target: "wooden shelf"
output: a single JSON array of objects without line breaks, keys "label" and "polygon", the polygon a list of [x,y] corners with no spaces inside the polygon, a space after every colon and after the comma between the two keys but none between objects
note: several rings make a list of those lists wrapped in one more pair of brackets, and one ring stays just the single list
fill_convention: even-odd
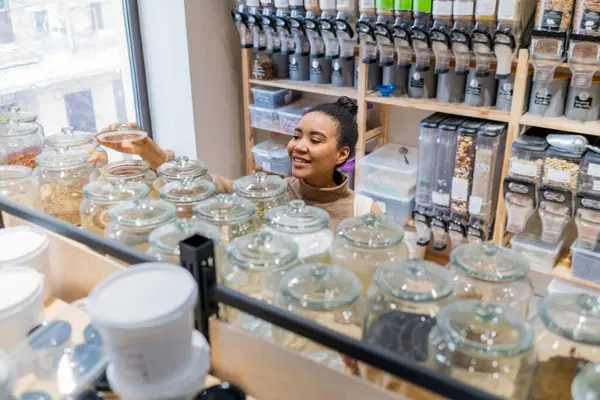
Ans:
[{"label": "wooden shelf", "polygon": [[318,84],[307,81],[294,81],[287,79],[263,80],[249,79],[250,84],[255,85],[274,87],[295,90],[303,92],[313,93],[337,97],[345,96],[356,100],[358,97],[358,92],[356,88],[352,87],[337,87],[330,84]]},{"label": "wooden shelf", "polygon": [[[380,126],[366,132],[365,139],[367,141],[371,140],[378,137],[382,134],[384,130],[382,126]],[[279,130],[273,129],[267,129],[263,127],[252,126],[252,129],[256,129],[279,134],[287,136],[293,136],[293,134]]]},{"label": "wooden shelf", "polygon": [[571,256],[570,252],[561,255],[558,261],[556,266],[552,269],[552,276],[560,279],[577,285],[582,286],[595,290],[600,290],[600,284],[595,283],[579,279],[572,277],[571,272]]},{"label": "wooden shelf", "polygon": [[600,136],[600,121],[581,122],[570,120],[564,117],[549,118],[537,116],[526,113],[520,119],[520,124],[525,125],[550,129],[554,129],[568,132],[591,135]]},{"label": "wooden shelf", "polygon": [[510,112],[490,107],[472,107],[461,103],[457,104],[443,103],[439,102],[434,99],[416,99],[405,96],[395,97],[383,97],[378,93],[373,93],[366,96],[366,102],[383,104],[393,106],[418,109],[435,112],[440,112],[468,117],[485,119],[503,122],[509,122],[510,118]]}]

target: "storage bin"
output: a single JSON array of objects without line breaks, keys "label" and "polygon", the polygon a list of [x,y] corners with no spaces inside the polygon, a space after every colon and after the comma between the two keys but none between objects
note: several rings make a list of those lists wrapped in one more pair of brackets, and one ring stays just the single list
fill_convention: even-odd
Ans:
[{"label": "storage bin", "polygon": [[377,203],[386,216],[390,217],[395,220],[398,224],[403,225],[411,218],[414,209],[415,199],[414,193],[411,197],[395,197],[382,193],[369,190],[363,187],[359,187],[358,193],[368,197]]},{"label": "storage bin", "polygon": [[251,149],[254,156],[255,162],[261,169],[267,172],[284,175],[291,175],[291,161],[288,155],[286,144],[282,141],[271,140],[267,140],[256,145]]},{"label": "storage bin", "polygon": [[253,96],[255,106],[260,107],[273,109],[287,105],[300,98],[300,93],[298,92],[287,89],[269,88],[261,88],[255,87],[251,89]]},{"label": "storage bin", "polygon": [[305,113],[309,111],[315,104],[311,104],[303,102],[298,102],[278,110],[279,114],[279,131],[286,133],[293,134],[296,127]]},{"label": "storage bin", "polygon": [[279,115],[277,110],[266,108],[262,108],[253,104],[249,106],[251,123],[252,127],[261,129],[270,130],[279,130]]},{"label": "storage bin", "polygon": [[578,244],[574,244],[571,248],[572,256],[571,273],[574,278],[583,280],[597,284],[600,284],[600,253],[596,251],[592,251],[580,248]]},{"label": "storage bin", "polygon": [[562,248],[564,241],[562,240],[555,244],[544,242],[539,239],[535,236],[530,234],[518,234],[511,239],[510,243],[512,248],[528,259],[531,269],[541,272],[550,273],[555,265]]},{"label": "storage bin", "polygon": [[409,198],[413,196],[415,192],[417,176],[417,172],[418,148],[405,146],[399,144],[389,143],[358,161],[361,169],[360,180],[360,185],[362,189],[397,198]]},{"label": "storage bin", "polygon": [[450,202],[456,155],[457,151],[457,131],[459,126],[466,121],[464,118],[456,117],[449,117],[440,123],[437,131],[436,150],[434,154],[430,154],[426,157],[426,161],[435,165],[435,170],[433,174],[432,197],[432,203],[436,206],[446,209],[450,209]]}]

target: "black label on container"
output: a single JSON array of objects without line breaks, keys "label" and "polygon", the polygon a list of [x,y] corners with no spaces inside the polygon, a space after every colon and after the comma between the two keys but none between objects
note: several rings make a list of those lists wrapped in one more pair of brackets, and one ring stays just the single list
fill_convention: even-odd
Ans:
[{"label": "black label on container", "polygon": [[542,106],[549,106],[551,102],[552,96],[553,95],[549,93],[545,90],[540,91],[534,94],[534,104]]},{"label": "black label on container", "polygon": [[589,93],[585,92],[580,92],[575,98],[573,105],[574,108],[587,110],[591,109],[593,100],[593,98],[589,96]]},{"label": "black label on container", "polygon": [[321,75],[322,73],[322,67],[321,65],[317,60],[313,61],[312,60],[310,73],[313,75]]},{"label": "black label on container", "polygon": [[478,80],[474,79],[470,81],[466,91],[467,94],[479,96],[481,95],[481,84]]},{"label": "black label on container", "polygon": [[563,12],[556,10],[545,10],[542,15],[541,28],[546,30],[557,31],[560,29],[561,24],[563,17]]},{"label": "black label on container", "polygon": [[580,29],[585,30],[597,31],[600,27],[600,13],[596,11],[588,9],[585,9],[583,13],[581,22]]},{"label": "black label on container", "polygon": [[414,88],[423,88],[424,86],[424,78],[422,74],[418,72],[416,72],[411,75],[409,85]]},{"label": "black label on container", "polygon": [[499,96],[508,100],[512,100],[513,96],[513,85],[508,83],[505,83],[500,86],[499,91]]},{"label": "black label on container", "polygon": [[332,70],[332,76],[337,77],[342,77],[343,75],[343,69],[341,65],[337,62],[334,62]]},{"label": "black label on container", "polygon": [[293,71],[295,72],[299,70],[298,62],[297,61],[295,57],[291,57],[289,63],[289,71]]}]

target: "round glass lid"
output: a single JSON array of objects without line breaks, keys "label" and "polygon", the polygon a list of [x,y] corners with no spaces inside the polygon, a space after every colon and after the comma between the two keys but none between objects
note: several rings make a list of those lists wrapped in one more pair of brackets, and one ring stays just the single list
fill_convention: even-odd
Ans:
[{"label": "round glass lid", "polygon": [[92,134],[88,132],[79,131],[75,131],[72,127],[63,127],[60,132],[46,137],[46,144],[51,147],[58,148],[67,148],[75,146],[79,146],[94,142],[94,138]]},{"label": "round glass lid", "polygon": [[203,179],[197,178],[190,182],[184,182],[178,181],[170,182],[160,189],[160,195],[163,200],[173,203],[182,203],[180,204],[194,203],[208,199],[215,194],[216,189],[214,184]]},{"label": "round glass lid", "polygon": [[600,297],[588,294],[576,293],[552,293],[543,299],[540,304],[539,315],[541,320],[549,330],[559,335],[575,341],[595,345],[600,345]]},{"label": "round glass lid", "polygon": [[305,264],[292,269],[283,276],[280,287],[280,292],[287,301],[291,301],[305,308],[320,311],[335,309],[352,304],[360,298],[362,284],[359,278],[352,272],[345,268],[333,265],[321,264]]},{"label": "round glass lid", "polygon": [[86,199],[96,202],[108,204],[118,203],[124,201],[134,201],[143,199],[148,196],[150,190],[147,184],[136,182],[117,182],[105,183],[97,181],[95,182],[91,182],[84,186],[83,193]]},{"label": "round glass lid", "polygon": [[398,244],[402,241],[404,234],[404,228],[390,218],[371,215],[364,215],[366,216],[352,218],[342,221],[337,228],[337,234],[351,244],[358,247],[379,248],[390,247]]},{"label": "round glass lid", "polygon": [[175,206],[167,202],[160,200],[154,200],[146,199],[141,201],[131,202],[124,202],[117,205],[109,211],[110,220],[114,221],[120,225],[132,227],[140,227],[161,224],[168,221],[175,216],[176,210]]},{"label": "round glass lid", "polygon": [[79,167],[85,165],[89,165],[88,161],[90,157],[90,153],[83,151],[68,151],[66,152],[62,151],[46,150],[39,154],[35,159],[37,165],[44,169],[53,170],[64,170]]},{"label": "round glass lid", "polygon": [[279,177],[275,176],[269,176],[264,172],[259,172],[252,175],[246,176],[239,179],[234,182],[234,192],[240,196],[252,199],[262,199],[275,197],[282,194],[286,191],[287,185],[285,181]]},{"label": "round glass lid", "polygon": [[377,268],[374,277],[375,283],[380,290],[392,296],[403,300],[420,302],[423,301],[433,301],[450,296],[453,292],[453,274],[445,268],[431,262],[420,260],[408,260],[404,261],[395,261],[384,263]]},{"label": "round glass lid", "polygon": [[600,400],[600,364],[594,364],[590,363],[581,369],[574,380],[572,386],[572,394],[573,400]]},{"label": "round glass lid", "polygon": [[198,218],[212,223],[225,224],[244,221],[249,219],[256,214],[256,208],[254,204],[249,201],[234,195],[220,194],[205,201],[198,205],[194,210],[194,215]]},{"label": "round glass lid", "polygon": [[[32,176],[32,172],[31,168],[23,166],[13,165],[0,165],[0,187],[5,186],[9,186],[20,182]],[[2,194],[0,191],[0,195]]]},{"label": "round glass lid", "polygon": [[187,157],[178,157],[173,160],[162,164],[157,170],[157,174],[161,177],[168,180],[180,180],[186,177],[198,178],[206,174],[208,170],[207,166],[200,161],[195,160],[191,160]]},{"label": "round glass lid", "polygon": [[0,136],[12,136],[12,137],[28,135],[36,133],[38,130],[38,125],[32,123],[9,120],[7,124],[0,124]]},{"label": "round glass lid", "polygon": [[289,266],[289,264],[298,260],[298,245],[293,241],[287,238],[279,237],[264,231],[260,231],[255,233],[237,238],[230,243],[227,248],[227,252],[229,260],[233,265],[244,268],[253,270],[276,269]]},{"label": "round glass lid", "polygon": [[19,107],[11,107],[8,112],[4,112],[0,113],[0,124],[6,124],[10,121],[21,122],[28,122],[28,123],[36,121],[38,116],[35,112],[24,111]]},{"label": "round glass lid", "polygon": [[127,160],[123,161],[119,161],[110,163],[102,167],[99,171],[102,176],[107,179],[128,179],[141,178],[150,168],[146,162],[141,160]]},{"label": "round glass lid", "polygon": [[118,124],[115,130],[100,133],[97,137],[99,141],[110,143],[122,143],[126,142],[128,143],[137,141],[145,138],[149,135],[147,133],[141,130],[135,129],[131,129],[128,124]]},{"label": "round glass lid", "polygon": [[194,219],[180,219],[162,226],[156,229],[150,234],[149,239],[151,246],[158,251],[168,254],[177,256],[181,253],[179,247],[180,242],[195,235],[200,235],[209,238],[216,244],[220,241],[220,234],[218,228],[210,224]]},{"label": "round glass lid", "polygon": [[327,228],[329,225],[329,213],[320,208],[309,206],[302,200],[292,200],[286,205],[274,208],[265,213],[265,224],[273,229],[289,233],[301,233],[312,232]]},{"label": "round glass lid", "polygon": [[451,262],[459,271],[464,273],[469,276],[480,280],[502,282],[519,280],[525,278],[529,270],[529,263],[527,259],[516,251],[491,243],[476,243],[463,245],[455,249],[451,254]]}]

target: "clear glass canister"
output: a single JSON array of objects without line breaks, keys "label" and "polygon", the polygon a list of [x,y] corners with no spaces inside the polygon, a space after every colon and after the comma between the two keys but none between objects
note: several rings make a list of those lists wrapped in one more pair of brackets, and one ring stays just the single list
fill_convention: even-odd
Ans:
[{"label": "clear glass canister", "polygon": [[234,182],[234,190],[235,194],[250,201],[255,204],[258,217],[264,221],[265,212],[273,208],[283,205],[287,202],[287,193],[286,195],[287,186],[286,182],[278,176],[269,176],[264,172],[260,172],[241,178]]},{"label": "clear glass canister", "polygon": [[218,228],[210,224],[194,219],[180,219],[161,226],[153,231],[148,238],[151,246],[147,253],[160,261],[171,263],[176,265],[180,264],[180,242],[194,235],[200,235],[210,239],[213,241],[215,248],[216,265],[220,267],[222,264],[224,252],[220,242],[220,236]]},{"label": "clear glass canister", "polygon": [[[41,202],[38,182],[31,169],[24,166],[3,166],[0,166],[0,196],[16,203],[30,207],[36,210],[44,210]],[[11,226],[17,223],[17,218],[7,214],[3,214],[5,227]]]},{"label": "clear glass canister", "polygon": [[508,176],[533,182],[538,184],[542,177],[542,171],[544,155],[548,145],[544,138],[530,135],[521,135],[513,142],[511,150],[511,155],[509,159]]},{"label": "clear glass canister", "polygon": [[404,228],[389,218],[366,215],[367,216],[353,218],[342,221],[337,227],[331,250],[331,262],[353,271],[362,280],[362,293],[364,294],[373,282],[373,276],[378,265],[384,262],[408,259],[408,249],[402,241],[404,234]]},{"label": "clear glass canister", "polygon": [[[306,264],[289,270],[282,278],[279,293],[276,300],[276,305],[288,311],[313,321],[328,328],[358,340],[361,335],[361,327],[363,316],[360,298],[361,286],[360,279],[352,272],[339,266],[322,264]],[[340,355],[328,348],[324,347],[305,338],[279,328],[273,328],[273,337],[275,341],[286,348],[295,350],[316,361],[343,372],[345,368]]]},{"label": "clear glass canister", "polygon": [[88,132],[76,131],[71,127],[63,127],[60,133],[53,134],[45,138],[45,146],[58,151],[61,150],[70,150],[87,151],[90,155],[95,152],[96,152],[102,156],[96,165],[101,166],[106,165],[108,161],[107,152],[102,146],[99,146],[92,134]]},{"label": "clear glass canister", "polygon": [[535,19],[535,30],[543,30],[563,32],[570,29],[574,4],[574,0],[537,0],[537,5]]},{"label": "clear glass canister", "polygon": [[37,171],[40,187],[40,194],[45,213],[74,225],[79,225],[81,221],[80,214],[80,205],[84,198],[83,193],[84,186],[88,184],[95,170],[94,166],[88,163],[89,153],[81,151],[65,152],[59,152],[48,150],[37,156],[35,160],[38,166]]},{"label": "clear glass canister", "polygon": [[110,182],[111,181],[122,181],[127,182],[131,181],[145,183],[150,187],[150,196],[156,199],[160,197],[158,192],[153,185],[156,178],[155,172],[150,168],[149,164],[142,160],[125,160],[123,161],[112,162],[102,167],[99,171],[100,178]]},{"label": "clear glass canister", "polygon": [[568,189],[574,191],[577,189],[577,184],[579,173],[581,166],[583,153],[566,151],[550,146],[545,153],[543,174],[542,181],[543,185],[548,185],[559,188]]},{"label": "clear glass canister", "polygon": [[293,240],[299,245],[299,257],[303,263],[325,263],[329,262],[329,253],[333,237],[333,233],[329,228],[329,216],[327,212],[320,208],[306,205],[305,201],[299,200],[292,200],[286,205],[269,210],[265,215],[264,230]]},{"label": "clear glass canister", "polygon": [[523,316],[503,305],[487,303],[474,300],[454,302],[441,310],[435,326],[429,336],[429,348],[428,361],[429,367],[502,398],[528,400],[537,366],[536,353],[533,344],[533,329]]},{"label": "clear glass canister", "polygon": [[0,148],[6,153],[9,165],[21,165],[34,169],[36,165],[35,159],[43,149],[44,137],[40,134],[38,126],[32,123],[20,122],[13,120],[9,120],[7,124],[0,124]]},{"label": "clear glass canister", "polygon": [[216,191],[215,184],[201,178],[194,179],[190,177],[180,181],[170,182],[163,186],[160,190],[161,199],[175,205],[177,209],[177,218],[192,218],[194,213],[194,208],[202,202],[213,196]]},{"label": "clear glass canister", "polygon": [[261,220],[257,217],[255,205],[251,202],[235,195],[219,194],[199,204],[194,210],[195,217],[219,227],[221,236],[221,242],[226,245],[230,243],[233,239],[258,231],[261,225]]},{"label": "clear glass canister", "polygon": [[110,221],[105,230],[105,238],[114,240],[123,244],[134,248],[140,252],[145,252],[150,248],[149,236],[153,230],[174,220],[176,211],[174,206],[162,200],[157,200],[145,199],[140,201],[125,202],[117,205],[109,211],[109,215]]},{"label": "clear glass canister", "polygon": [[529,263],[527,259],[517,251],[486,242],[478,244],[469,244],[459,247],[452,252],[449,267],[456,273],[455,282],[455,294],[462,299],[471,299],[504,304],[526,317],[528,314],[533,295],[532,287],[528,279]]},{"label": "clear glass canister", "polygon": [[38,117],[38,113],[23,110],[19,107],[12,107],[6,112],[0,112],[0,126],[6,124],[11,120],[21,123],[30,123],[36,125],[38,134],[43,137],[45,135],[43,126],[37,121]]},{"label": "clear glass canister", "polygon": [[588,294],[578,293],[551,293],[541,301],[537,318],[534,324],[536,339],[536,344],[539,360],[539,366],[532,400],[570,399],[571,385],[579,369],[590,362],[595,363],[600,362],[600,297]]},{"label": "clear glass canister", "polygon": [[162,164],[157,170],[158,178],[154,181],[154,186],[158,191],[165,185],[170,182],[178,181],[182,181],[189,178],[194,179],[201,178],[212,182],[212,178],[208,174],[208,167],[201,161],[191,160],[187,157],[183,156],[181,157],[177,157],[173,160]]},{"label": "clear glass canister", "polygon": [[600,400],[600,364],[588,364],[578,373],[571,387],[571,392],[573,400]]},{"label": "clear glass canister", "polygon": [[149,192],[149,187],[143,183],[135,182],[118,182],[104,183],[95,181],[85,185],[83,189],[83,194],[85,198],[80,205],[81,225],[83,229],[93,232],[104,237],[104,232],[107,225],[110,221],[109,214],[109,210],[121,202],[142,200],[148,196]]}]

